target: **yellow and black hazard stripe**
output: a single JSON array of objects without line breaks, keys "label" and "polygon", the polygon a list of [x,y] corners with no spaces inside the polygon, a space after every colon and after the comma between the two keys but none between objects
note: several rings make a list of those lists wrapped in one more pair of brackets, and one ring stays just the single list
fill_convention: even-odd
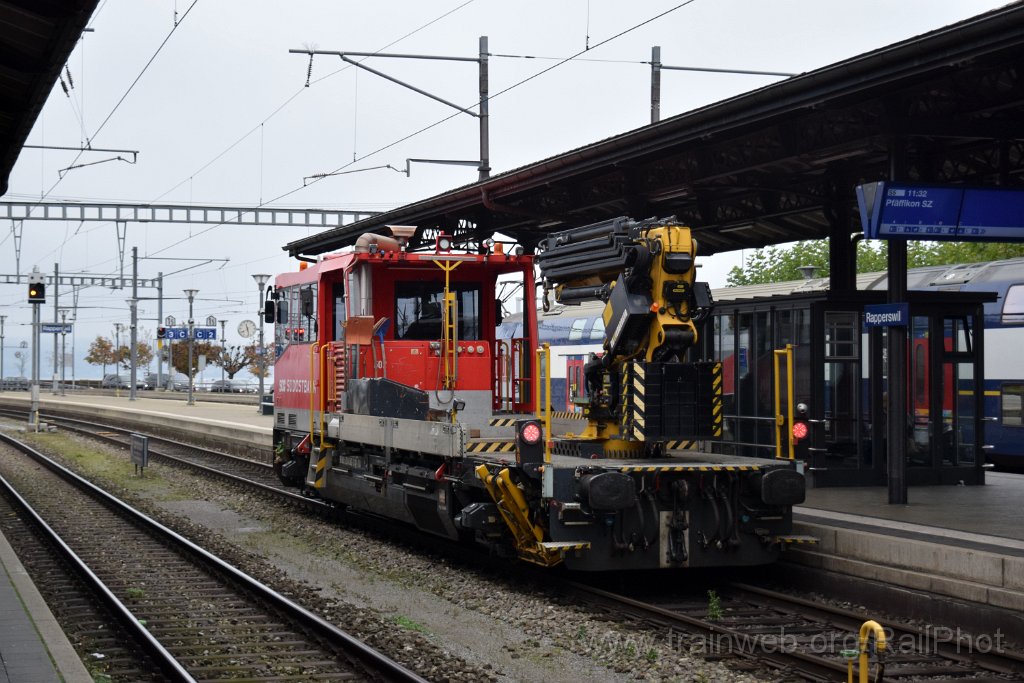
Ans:
[{"label": "yellow and black hazard stripe", "polygon": [[723,465],[719,466],[701,465],[655,465],[646,464],[642,465],[632,465],[619,468],[619,472],[628,473],[676,472],[737,472],[758,471],[761,466],[751,465]]},{"label": "yellow and black hazard stripe", "polygon": [[315,468],[313,487],[316,489],[322,489],[326,483],[326,474],[331,457],[331,452],[334,446],[324,445],[319,451],[318,457]]},{"label": "yellow and black hazard stripe", "polygon": [[570,552],[576,552],[584,550],[588,550],[592,547],[590,542],[580,542],[569,545],[563,545],[558,548],[558,551],[562,554]]},{"label": "yellow and black hazard stripe", "polygon": [[472,442],[467,445],[466,453],[506,453],[515,451],[515,441],[494,441],[492,442]]},{"label": "yellow and black hazard stripe", "polygon": [[646,397],[645,393],[646,371],[643,362],[631,362],[632,382],[623,385],[632,384],[631,400],[633,417],[632,422],[632,429],[633,439],[639,441],[645,441],[646,427]]},{"label": "yellow and black hazard stripe", "polygon": [[[492,427],[513,427],[518,420],[527,419],[531,419],[532,416],[524,415],[505,418],[489,418],[488,425]],[[551,414],[552,419],[568,419],[585,420],[586,416],[583,412],[563,411],[552,411]]]},{"label": "yellow and black hazard stripe", "polygon": [[697,441],[693,440],[673,440],[664,442],[664,450],[690,450],[696,448]]},{"label": "yellow and black hazard stripe", "polygon": [[791,535],[787,536],[777,536],[773,538],[775,542],[787,545],[814,545],[819,543],[820,539],[812,536],[802,535]]},{"label": "yellow and black hazard stripe", "polygon": [[715,363],[713,368],[712,389],[712,433],[714,437],[719,438],[722,436],[723,426],[723,369],[721,363]]}]

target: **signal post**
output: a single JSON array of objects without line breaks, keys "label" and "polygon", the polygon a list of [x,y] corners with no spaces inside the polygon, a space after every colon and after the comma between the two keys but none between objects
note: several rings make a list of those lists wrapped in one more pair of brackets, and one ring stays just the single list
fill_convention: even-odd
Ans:
[{"label": "signal post", "polygon": [[31,396],[30,417],[30,422],[38,432],[39,426],[39,378],[40,366],[39,361],[40,339],[40,307],[46,300],[44,276],[40,273],[38,267],[34,267],[32,272],[28,276],[28,288],[27,295],[28,301],[32,306],[32,377],[30,391]]}]

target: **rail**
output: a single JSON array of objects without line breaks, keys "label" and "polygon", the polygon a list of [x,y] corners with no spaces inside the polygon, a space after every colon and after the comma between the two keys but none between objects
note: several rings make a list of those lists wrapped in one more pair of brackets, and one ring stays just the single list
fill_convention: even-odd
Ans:
[{"label": "rail", "polygon": [[[98,596],[103,604],[132,636],[156,665],[170,680],[195,683],[195,679],[182,666],[145,627],[139,620],[110,590],[89,567],[38,514],[32,506],[1,476],[0,485],[8,496],[33,522],[50,544],[82,579],[93,593]],[[45,466],[49,459],[22,443],[0,432],[0,441],[24,453]],[[64,478],[70,481],[77,481],[86,489],[115,500],[100,489],[68,471]]]},{"label": "rail", "polygon": [[[359,640],[296,603],[155,520],[147,516],[78,475],[61,466],[41,453],[1,432],[0,441],[24,453],[65,480],[99,500],[147,532],[161,539],[165,545],[175,548],[185,556],[197,558],[248,593],[257,596],[293,621],[379,672],[390,681],[425,683],[423,678]],[[162,650],[171,661],[165,663],[169,668],[165,673],[173,681],[195,681],[163,647],[122,604],[120,609],[128,615],[123,618],[136,623],[125,625],[133,631],[141,631],[140,643],[144,643],[148,653],[164,666]],[[57,545],[75,555],[57,536]],[[120,604],[105,586],[100,582],[104,592]],[[91,574],[90,570],[83,564],[85,572]]]}]

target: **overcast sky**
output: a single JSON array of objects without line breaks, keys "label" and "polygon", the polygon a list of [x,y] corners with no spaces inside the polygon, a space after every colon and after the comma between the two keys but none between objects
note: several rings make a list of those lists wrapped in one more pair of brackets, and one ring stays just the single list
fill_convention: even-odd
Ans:
[{"label": "overcast sky", "polygon": [[[480,35],[488,36],[490,53],[490,155],[493,175],[648,124],[651,46],[660,45],[663,64],[801,73],[926,32],[1005,4],[980,0],[919,0],[843,2],[836,0],[715,0],[620,2],[610,0],[390,2],[364,3],[324,0],[103,0],[68,64],[73,84],[68,98],[58,82],[28,140],[28,145],[79,146],[139,150],[137,164],[105,160],[117,155],[40,150],[24,149],[15,167],[6,200],[129,202],[386,210],[477,180],[476,168],[413,165],[411,178],[387,168],[347,174],[302,186],[306,175],[387,165],[404,168],[406,158],[477,159],[479,154],[477,120],[441,104],[328,56],[315,57],[307,88],[308,58],[289,49],[373,51],[476,57]],[[140,277],[150,278],[198,264],[187,259],[228,259],[166,276],[164,314],[188,319],[183,288],[199,289],[194,317],[227,319],[228,343],[239,343],[238,322],[256,317],[257,289],[250,274],[294,269],[280,247],[310,232],[286,228],[128,224],[125,272],[133,245],[140,250]],[[112,274],[119,271],[116,229],[112,223],[25,222],[20,270],[52,272]],[[666,71],[662,76],[662,119],[775,82],[775,77]],[[367,64],[466,108],[477,102],[477,71],[474,63],[373,58]],[[97,335],[113,336],[113,322],[128,320],[127,292],[87,288],[80,293],[75,340],[78,359]],[[14,348],[29,337],[30,310],[22,286],[7,285],[0,295],[5,316],[5,375],[18,374]],[[700,277],[720,287],[740,252],[706,258]],[[16,272],[14,241],[8,224],[0,227],[0,263],[4,273]],[[156,326],[156,302],[142,301],[140,326],[152,333]],[[52,363],[51,341],[44,334],[43,377]],[[100,374],[78,360],[78,377]],[[590,46],[580,57],[527,80]],[[100,162],[59,175],[66,166]],[[52,298],[42,319],[53,319]]]}]

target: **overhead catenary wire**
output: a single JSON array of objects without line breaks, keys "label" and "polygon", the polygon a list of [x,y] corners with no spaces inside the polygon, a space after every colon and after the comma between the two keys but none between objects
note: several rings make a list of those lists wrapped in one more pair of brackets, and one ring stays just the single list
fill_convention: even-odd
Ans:
[{"label": "overhead catenary wire", "polygon": [[[260,206],[271,204],[292,195],[333,175],[338,175],[354,164],[385,151],[438,126],[460,115],[463,112],[459,111],[451,114],[376,149],[314,179],[310,182],[287,191],[269,200]],[[685,1],[617,33],[595,44],[591,49],[596,49],[695,2],[697,0],[685,0]],[[492,100],[513,90],[575,59],[588,50],[582,50],[517,82],[490,96]],[[230,223],[229,220],[210,226],[153,253],[158,254],[180,245],[192,238],[201,236]]]},{"label": "overhead catenary wire", "polygon": [[[87,140],[94,140],[107,124],[152,64],[185,19],[200,0],[194,0],[179,21],[168,33],[139,73],[99,126]],[[63,180],[67,174],[59,175],[57,181],[44,193],[39,197],[39,203],[43,202]],[[62,243],[41,258],[46,258],[63,248],[66,244]],[[73,167],[81,157],[85,149],[76,155],[69,166]],[[30,209],[27,216],[31,216],[32,210]]]},{"label": "overhead catenary wire", "polygon": [[[259,123],[241,136],[222,151],[180,182],[150,201],[156,202],[188,182],[189,186],[190,204],[192,193],[192,184],[195,177],[217,162],[250,136],[257,130],[263,132],[265,124],[277,115],[299,96],[306,89],[301,87]],[[383,51],[404,40],[420,32],[475,2],[475,0],[466,0],[455,7],[443,13],[381,47],[379,51]],[[175,24],[173,28],[128,90],[93,135],[93,139],[110,119],[117,108],[121,104],[177,28],[189,14],[199,0],[193,0],[191,5]],[[346,66],[312,81],[314,85],[350,68]],[[167,249],[208,231],[193,234],[190,227],[190,235],[184,240],[180,240],[156,253],[161,253]],[[63,178],[61,178],[38,198],[40,202],[50,195]],[[45,258],[63,248],[66,244],[62,243],[47,254]],[[262,177],[261,177],[260,200],[259,206],[263,206],[262,195]],[[86,231],[87,234],[107,224],[103,224]],[[72,164],[76,163],[80,155],[73,160]],[[108,263],[115,259],[108,259],[103,262]]]},{"label": "overhead catenary wire", "polygon": [[[176,186],[177,187],[187,181],[191,183],[197,174],[225,155],[258,128],[262,128],[266,122],[294,100],[302,89],[283,103],[268,117],[218,155]],[[390,143],[361,156],[354,156],[353,163],[366,159],[398,144],[423,133],[453,118],[453,114],[398,139]],[[689,0],[622,31],[590,47],[590,51],[603,45],[685,6],[694,1]],[[560,60],[556,63],[518,82],[491,96],[491,98],[500,96],[556,68],[569,61],[577,60],[583,51]],[[201,236],[230,222],[226,222],[192,233],[189,238],[177,241],[152,253],[157,254],[162,253],[190,239]],[[299,191],[302,187],[297,187],[263,202],[261,197],[261,206],[276,203]],[[314,83],[322,81],[347,68],[343,68],[312,81]],[[470,4],[471,0],[455,8],[452,12]],[[336,170],[341,171],[352,165],[347,163]],[[393,45],[395,41],[388,45]]]},{"label": "overhead catenary wire", "polygon": [[[304,92],[307,86],[304,85],[291,95],[260,122],[254,126],[186,178],[158,196],[149,201],[153,202],[158,201],[180,187],[194,177],[200,174],[215,163],[276,116]],[[475,2],[477,0],[467,0],[459,5],[384,45],[377,52],[383,51],[420,32],[458,11]],[[351,68],[350,66],[345,66],[308,82],[310,86],[317,84]]]}]

